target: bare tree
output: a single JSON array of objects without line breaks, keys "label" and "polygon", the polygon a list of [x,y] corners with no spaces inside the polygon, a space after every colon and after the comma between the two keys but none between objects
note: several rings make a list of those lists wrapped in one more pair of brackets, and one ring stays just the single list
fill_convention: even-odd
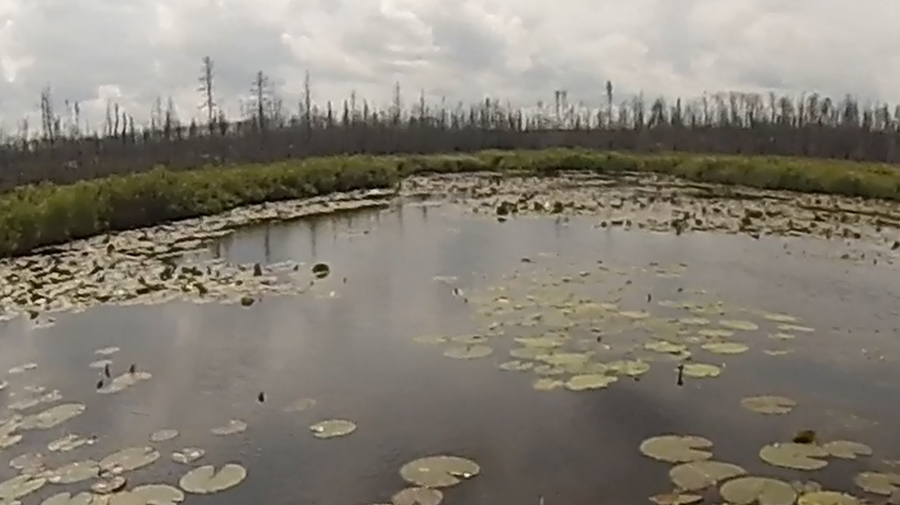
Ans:
[{"label": "bare tree", "polygon": [[216,116],[215,111],[216,104],[214,98],[214,64],[209,55],[202,58],[202,66],[201,75],[199,78],[200,85],[197,90],[203,95],[203,102],[200,106],[200,110],[205,110],[210,131],[214,128],[214,124]]}]

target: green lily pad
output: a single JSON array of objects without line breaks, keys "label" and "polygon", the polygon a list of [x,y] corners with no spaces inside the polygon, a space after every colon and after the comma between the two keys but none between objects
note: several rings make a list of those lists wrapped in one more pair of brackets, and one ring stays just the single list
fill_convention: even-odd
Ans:
[{"label": "green lily pad", "polygon": [[721,320],[717,323],[723,327],[735,330],[749,331],[753,331],[759,329],[758,325],[754,323],[749,321],[737,320]]},{"label": "green lily pad", "polygon": [[594,354],[589,352],[582,353],[560,352],[555,353],[540,355],[536,359],[554,366],[562,366],[562,367],[584,363],[588,361]]},{"label": "green lily pad", "polygon": [[178,436],[179,432],[173,429],[162,429],[152,433],[149,438],[153,442],[161,442],[170,440]]},{"label": "green lily pad", "polygon": [[191,470],[182,476],[179,481],[179,486],[186,492],[196,494],[207,494],[219,492],[234,487],[243,481],[247,475],[247,471],[243,466],[233,463],[223,465],[217,472],[214,465],[205,465]]},{"label": "green lily pad", "polygon": [[795,339],[795,335],[789,333],[781,332],[775,332],[777,333],[770,334],[769,337],[774,339],[783,340],[788,340]]},{"label": "green lily pad", "polygon": [[689,494],[676,491],[677,492],[658,494],[650,497],[649,500],[657,505],[692,505],[700,502],[704,499],[702,496],[694,494]]},{"label": "green lily pad", "polygon": [[832,491],[817,491],[815,492],[805,493],[800,496],[798,500],[798,505],[858,505],[862,502],[854,496],[844,493]]},{"label": "green lily pad", "polygon": [[678,323],[683,325],[694,326],[704,326],[710,324],[710,320],[705,318],[699,317],[687,317],[678,319]]},{"label": "green lily pad", "polygon": [[41,453],[24,453],[9,460],[9,466],[21,471],[27,469],[43,465],[44,457]]},{"label": "green lily pad", "polygon": [[80,492],[73,496],[70,492],[60,492],[49,497],[43,500],[40,505],[94,505],[95,495],[88,492]]},{"label": "green lily pad", "polygon": [[610,372],[631,377],[639,376],[649,371],[650,365],[644,361],[640,360],[616,360],[618,361],[609,362],[604,364]]},{"label": "green lily pad", "polygon": [[845,459],[856,459],[857,456],[869,456],[873,454],[872,448],[864,444],[857,442],[842,440],[836,440],[824,444],[822,448],[828,452],[830,456]]},{"label": "green lily pad", "polygon": [[685,363],[683,370],[683,374],[688,377],[695,378],[711,378],[718,377],[721,372],[721,368],[715,365],[700,363]]},{"label": "green lily pad", "polygon": [[519,344],[526,347],[537,348],[553,348],[561,346],[565,343],[565,339],[557,337],[520,337],[513,339]]},{"label": "green lily pad", "polygon": [[435,489],[423,487],[412,487],[401,490],[392,496],[391,501],[392,505],[439,505],[443,500],[443,494],[439,489]]},{"label": "green lily pad", "polygon": [[[183,502],[185,498],[184,494],[179,488],[164,484],[149,484],[136,487],[127,492],[134,501],[129,500],[118,505],[174,505]],[[109,505],[114,505],[116,495],[114,495]]]},{"label": "green lily pad", "polygon": [[91,445],[96,442],[96,438],[85,438],[75,434],[68,434],[50,442],[47,446],[51,452],[68,452],[83,446],[84,445]]},{"label": "green lily pad", "polygon": [[88,366],[93,369],[104,369],[107,365],[111,365],[112,364],[112,360],[108,359],[101,359],[90,363]]},{"label": "green lily pad", "polygon": [[827,451],[818,445],[787,442],[789,443],[776,443],[765,446],[760,450],[759,455],[762,460],[772,465],[787,468],[810,471],[822,468],[827,465],[827,461],[818,458],[824,458],[829,455]]},{"label": "green lily pad", "polygon": [[651,314],[645,311],[620,311],[619,314],[624,317],[631,319],[638,320],[642,320],[648,318]]},{"label": "green lily pad", "polygon": [[33,363],[27,363],[22,365],[16,366],[10,369],[9,369],[8,373],[12,375],[24,373],[25,371],[29,371],[37,368],[37,364]]},{"label": "green lily pad", "polygon": [[742,343],[732,342],[711,342],[702,345],[701,348],[711,353],[727,355],[738,354],[745,352],[750,349],[748,346]]},{"label": "green lily pad", "polygon": [[763,414],[788,414],[797,403],[787,397],[765,395],[761,396],[748,397],[741,400],[741,406],[746,409]]},{"label": "green lily pad", "polygon": [[348,435],[356,431],[357,425],[351,421],[342,419],[324,420],[309,427],[315,437],[321,439],[326,439]]},{"label": "green lily pad", "polygon": [[531,369],[534,367],[534,363],[526,361],[516,360],[511,360],[499,364],[499,369],[506,371],[526,371]]},{"label": "green lily pad", "polygon": [[120,450],[106,456],[99,462],[99,466],[104,470],[114,473],[118,473],[130,471],[150,465],[160,457],[160,453],[151,447],[146,446],[142,447],[133,447]]},{"label": "green lily pad", "polygon": [[189,447],[181,450],[172,452],[171,459],[176,462],[182,464],[189,464],[201,458],[205,455],[205,451],[202,449],[194,447]]},{"label": "green lily pad", "polygon": [[807,333],[814,332],[814,328],[799,325],[789,324],[781,324],[777,326],[778,330],[786,332],[803,332]]},{"label": "green lily pad", "polygon": [[561,375],[567,372],[566,371],[565,368],[552,366],[550,365],[544,364],[540,365],[534,366],[532,370],[536,373],[540,375],[545,375],[549,376],[556,375]]},{"label": "green lily pad", "polygon": [[514,358],[522,360],[527,360],[534,359],[547,353],[546,349],[535,347],[521,347],[519,348],[514,348],[510,350],[509,355]]},{"label": "green lily pad", "polygon": [[469,479],[477,475],[480,471],[479,465],[473,461],[462,457],[443,455],[425,457],[414,460],[402,466],[399,472],[401,477],[407,482],[416,486],[428,488],[441,488],[453,486],[465,479]]},{"label": "green lily pad", "polygon": [[862,472],[855,476],[854,482],[857,486],[870,493],[887,496],[889,496],[900,490],[900,474],[895,473],[877,472],[868,472]]},{"label": "green lily pad", "polygon": [[542,391],[550,391],[558,388],[564,386],[564,382],[560,380],[545,377],[537,379],[533,382],[532,386],[535,390]]},{"label": "green lily pad", "polygon": [[663,340],[659,340],[646,343],[642,346],[646,350],[668,354],[677,354],[686,351],[687,347],[682,344],[677,344]]},{"label": "green lily pad", "polygon": [[460,344],[467,345],[481,344],[488,341],[488,337],[481,335],[458,335],[460,336],[455,336],[448,339],[452,342]]},{"label": "green lily pad", "polygon": [[798,318],[786,314],[776,313],[763,313],[762,317],[770,321],[784,323],[790,323],[797,322]]},{"label": "green lily pad", "polygon": [[702,460],[678,465],[670,469],[669,476],[674,485],[683,491],[698,491],[717,484],[718,482],[748,474],[743,468],[733,464],[707,460]]},{"label": "green lily pad", "polygon": [[47,481],[52,484],[71,484],[97,477],[100,472],[100,467],[98,462],[91,460],[84,460],[70,463],[55,469],[48,473]]},{"label": "green lily pad", "polygon": [[486,357],[492,354],[493,350],[491,347],[484,345],[465,345],[467,346],[453,347],[449,348],[444,352],[444,356],[456,359],[476,359]]},{"label": "green lily pad", "polygon": [[734,331],[726,329],[716,328],[710,329],[702,329],[698,331],[698,335],[709,338],[729,338],[734,335]]},{"label": "green lily pad", "polygon": [[740,477],[726,482],[719,489],[720,495],[731,505],[749,505],[755,503],[762,505],[792,505],[797,496],[795,490],[787,483],[773,478],[757,477]]},{"label": "green lily pad", "polygon": [[42,477],[35,477],[27,475],[20,475],[0,483],[0,500],[16,500],[32,493],[43,487],[47,483],[47,479]]},{"label": "green lily pad", "polygon": [[48,429],[53,428],[81,414],[85,411],[85,405],[78,403],[67,403],[51,407],[42,412],[25,417],[21,420],[20,429],[28,430],[33,429]]},{"label": "green lily pad", "polygon": [[100,495],[104,495],[117,492],[123,489],[126,484],[126,479],[123,477],[118,475],[111,478],[97,481],[91,485],[91,491]]},{"label": "green lily pad", "polygon": [[712,458],[712,453],[704,450],[712,447],[713,443],[709,440],[698,436],[663,435],[649,438],[643,441],[640,446],[641,453],[651,458],[672,463],[684,463],[705,460]]},{"label": "green lily pad", "polygon": [[138,371],[134,373],[126,372],[114,378],[107,384],[96,391],[100,394],[110,394],[120,392],[133,386],[141,382],[153,378],[151,373],[144,371]]},{"label": "green lily pad", "polygon": [[114,354],[120,351],[120,347],[111,346],[105,347],[94,351],[94,354],[99,355],[103,355],[105,356]]},{"label": "green lily pad", "polygon": [[216,435],[223,436],[240,433],[244,431],[248,428],[248,424],[242,420],[236,419],[232,419],[226,425],[218,427],[212,429],[211,432]]},{"label": "green lily pad", "polygon": [[569,378],[564,385],[567,390],[574,391],[581,391],[599,389],[605,388],[618,380],[617,377],[600,374],[584,374],[580,375],[575,375]]},{"label": "green lily pad", "polygon": [[779,356],[791,354],[794,351],[790,349],[784,350],[773,350],[767,349],[763,351],[763,352],[769,355],[774,356]]}]

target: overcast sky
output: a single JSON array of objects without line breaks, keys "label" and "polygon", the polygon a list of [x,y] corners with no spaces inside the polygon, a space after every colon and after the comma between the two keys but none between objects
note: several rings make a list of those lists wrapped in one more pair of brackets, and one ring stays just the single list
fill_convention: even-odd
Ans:
[{"label": "overcast sky", "polygon": [[197,88],[201,57],[208,55],[215,61],[217,92],[226,111],[236,111],[240,94],[247,94],[257,69],[271,75],[293,110],[299,97],[305,70],[311,71],[314,101],[341,100],[352,91],[379,104],[388,104],[394,81],[399,81],[410,103],[423,88],[435,100],[479,100],[488,95],[525,103],[552,99],[554,89],[568,89],[570,100],[599,101],[607,78],[621,95],[642,90],[648,95],[687,96],[719,90],[817,91],[835,96],[851,93],[874,100],[900,101],[900,0],[225,0],[0,0],[0,120],[7,129],[38,108],[40,88],[50,84],[61,113],[63,99],[81,101],[83,113],[97,120],[110,96],[143,121],[157,95],[172,96],[183,117],[200,116]]}]

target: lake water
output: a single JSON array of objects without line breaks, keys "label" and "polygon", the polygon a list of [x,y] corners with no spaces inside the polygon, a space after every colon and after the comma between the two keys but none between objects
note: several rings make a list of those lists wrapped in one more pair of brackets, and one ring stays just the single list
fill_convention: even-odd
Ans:
[{"label": "lake water", "polygon": [[[180,437],[152,445],[164,453],[159,462],[130,474],[128,483],[176,482],[187,467],[168,461],[170,451],[193,445],[208,451],[198,464],[240,462],[250,474],[237,488],[207,497],[188,496],[188,503],[341,504],[385,503],[405,485],[397,470],[411,459],[436,454],[455,454],[479,462],[482,474],[446,491],[446,504],[518,504],[577,505],[643,503],[650,495],[670,491],[666,465],[643,457],[637,449],[644,438],[668,433],[701,435],[715,442],[715,459],[743,465],[751,474],[817,480],[827,488],[862,493],[852,485],[854,472],[900,454],[897,364],[900,352],[896,329],[899,276],[891,265],[865,267],[822,257],[838,246],[820,241],[698,234],[672,235],[595,228],[591,219],[520,218],[503,223],[437,206],[411,204],[403,207],[312,219],[239,231],[206,253],[237,262],[328,262],[333,274],[304,296],[264,298],[253,306],[173,303],[155,306],[101,307],[57,318],[55,326],[37,329],[20,320],[0,325],[0,370],[33,361],[39,368],[5,378],[11,385],[0,396],[8,404],[25,385],[43,385],[87,406],[86,413],[49,432],[28,432],[24,442],[2,451],[7,459],[28,451],[46,452],[46,443],[68,432],[98,435],[98,444],[51,457],[58,464],[147,444],[149,434],[164,427],[180,430]],[[738,336],[752,348],[736,357],[695,353],[696,359],[727,365],[719,378],[688,380],[683,388],[676,386],[675,364],[656,360],[639,382],[623,378],[603,391],[534,391],[532,374],[499,371],[497,364],[508,359],[502,342],[486,359],[456,360],[442,356],[442,347],[412,342],[421,335],[459,335],[479,331],[476,298],[518,271],[521,284],[534,272],[594,271],[604,265],[603,275],[578,281],[584,289],[617,294],[621,307],[677,316],[679,310],[657,306],[657,300],[705,298],[734,307],[788,313],[816,331],[785,342],[769,339],[775,323]],[[764,444],[788,440],[800,429],[815,429],[823,440],[846,439],[870,444],[876,455],[850,462],[835,461],[817,473],[777,469],[762,462],[756,454]],[[95,349],[117,345],[123,350],[112,356],[114,374],[134,362],[154,377],[118,394],[96,395]],[[764,416],[740,408],[742,397],[766,394],[787,395],[799,404],[788,416]],[[318,441],[307,426],[327,418],[353,419],[359,430],[346,437]],[[220,438],[209,431],[235,417],[250,424],[244,433]],[[34,503],[58,491],[85,487],[48,485],[24,501]],[[687,266],[679,277],[652,274],[654,264]],[[303,412],[285,412],[283,407],[305,396],[317,403]],[[454,284],[473,299],[468,304],[435,276],[457,276]],[[792,349],[789,355],[770,356],[763,349]],[[727,318],[761,320],[744,312]],[[13,477],[14,469],[2,468],[0,478]],[[267,402],[256,402],[259,391],[266,391]]]}]

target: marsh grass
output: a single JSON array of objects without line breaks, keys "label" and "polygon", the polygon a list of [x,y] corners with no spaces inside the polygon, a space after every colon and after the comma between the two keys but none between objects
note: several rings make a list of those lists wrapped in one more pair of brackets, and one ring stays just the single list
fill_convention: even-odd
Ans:
[{"label": "marsh grass", "polygon": [[550,176],[561,171],[580,170],[609,174],[628,172],[650,172],[667,174],[693,181],[900,201],[900,169],[887,164],[781,157],[750,157],[726,155],[666,154],[641,155],[574,149],[550,149],[537,151],[485,151],[473,154],[380,156],[343,156],[290,160],[273,164],[202,168],[188,171],[171,171],[161,168],[145,173],[104,178],[60,186],[46,184],[20,187],[0,197],[0,256],[20,255],[42,246],[58,244],[107,232],[143,227],[175,220],[220,213],[240,206],[308,197],[342,191],[391,187],[407,176],[431,173],[458,173],[483,171],[520,172]]}]

